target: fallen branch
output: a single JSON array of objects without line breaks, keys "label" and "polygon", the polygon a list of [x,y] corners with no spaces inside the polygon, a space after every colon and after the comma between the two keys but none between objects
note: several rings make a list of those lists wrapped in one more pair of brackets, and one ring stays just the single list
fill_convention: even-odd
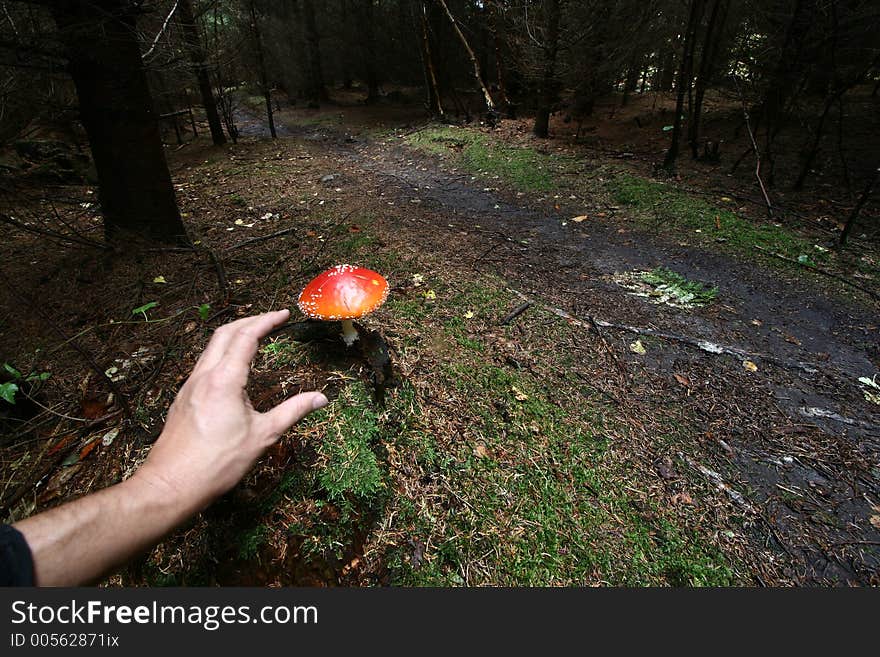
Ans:
[{"label": "fallen branch", "polygon": [[823,418],[851,426],[857,426],[869,430],[880,430],[880,426],[846,417],[832,411],[816,407],[810,407],[804,406],[799,409],[800,413],[806,417]]},{"label": "fallen branch", "polygon": [[221,293],[224,300],[224,305],[229,299],[228,288],[227,283],[227,279],[224,266],[214,251],[210,249],[206,249],[216,273]]},{"label": "fallen branch", "polygon": [[760,152],[751,126],[749,114],[745,98],[741,90],[738,76],[734,75],[733,77],[742,102],[743,114],[748,133],[753,146],[756,162],[755,175],[765,201],[767,210],[768,216],[773,217],[773,207],[761,176],[761,161]]},{"label": "fallen branch", "polygon": [[270,240],[271,239],[289,234],[295,231],[298,227],[294,226],[286,229],[281,230],[271,234],[252,238],[226,248],[227,252],[233,250],[257,243]]},{"label": "fallen branch", "polygon": [[680,452],[677,455],[692,468],[699,472],[714,483],[718,489],[725,492],[734,502],[747,511],[754,512],[753,506],[746,500],[742,494],[727,484],[719,473],[708,468],[694,461],[689,457]]},{"label": "fallen branch", "polygon": [[55,323],[48,314],[43,311],[41,307],[23,295],[8,277],[1,271],[0,276],[6,284],[9,290],[23,305],[32,309],[62,341],[76,351],[90,367],[108,386],[113,393],[116,400],[121,404],[127,419],[134,421],[134,415],[127,398],[113,380],[106,373],[106,368],[101,368],[84,348],[80,346],[74,338],[68,338],[65,334]]},{"label": "fallen branch", "polygon": [[795,259],[783,255],[777,252],[771,251],[757,245],[753,245],[755,249],[781,260],[797,265],[838,280],[868,295],[874,299],[880,301],[880,295],[842,276],[817,266],[806,263],[802,263]]},{"label": "fallen branch", "polygon": [[109,246],[96,242],[90,240],[84,237],[68,235],[47,229],[27,225],[6,214],[0,214],[0,221],[6,223],[26,232],[51,238],[59,241],[72,243],[101,250],[109,250]]},{"label": "fallen branch", "polygon": [[[823,370],[816,364],[787,359],[767,354],[756,352],[751,352],[734,346],[717,344],[683,335],[674,334],[657,330],[610,322],[586,315],[586,320],[575,316],[562,309],[544,304],[538,304],[547,311],[565,319],[574,324],[595,331],[595,326],[622,330],[640,335],[644,335],[681,343],[696,347],[708,353],[717,354],[726,354],[746,359],[757,359],[794,369],[800,369],[808,373],[813,374]],[[527,296],[515,290],[509,290],[525,300],[530,300]]]},{"label": "fallen branch", "polygon": [[507,325],[516,318],[527,310],[532,305],[532,301],[526,300],[508,313],[499,321],[499,325]]}]

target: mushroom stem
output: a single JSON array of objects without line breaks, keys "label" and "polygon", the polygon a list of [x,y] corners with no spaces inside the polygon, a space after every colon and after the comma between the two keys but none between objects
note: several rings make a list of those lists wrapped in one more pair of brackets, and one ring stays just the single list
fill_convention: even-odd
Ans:
[{"label": "mushroom stem", "polygon": [[353,321],[349,319],[341,320],[342,328],[342,336],[346,346],[350,347],[358,338],[357,330],[354,328]]}]

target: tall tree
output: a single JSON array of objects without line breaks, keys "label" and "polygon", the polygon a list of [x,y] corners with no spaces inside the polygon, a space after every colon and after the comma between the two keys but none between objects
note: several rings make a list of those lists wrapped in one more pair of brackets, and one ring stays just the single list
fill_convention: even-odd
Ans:
[{"label": "tall tree", "polygon": [[539,92],[539,104],[536,115],[533,131],[536,136],[544,138],[548,137],[549,131],[549,119],[553,105],[556,100],[557,86],[555,74],[556,60],[558,51],[561,4],[560,0],[546,0],[545,6],[546,18],[545,40],[541,47],[544,53],[544,59]]},{"label": "tall tree", "polygon": [[431,48],[430,43],[430,37],[427,13],[427,9],[425,0],[421,0],[419,3],[418,11],[422,37],[422,54],[424,61],[426,78],[428,89],[428,97],[430,110],[435,117],[444,118],[444,111]]},{"label": "tall tree", "polygon": [[691,108],[691,115],[688,127],[688,140],[691,150],[693,159],[698,159],[700,129],[701,125],[703,102],[709,81],[714,72],[729,4],[729,0],[714,0],[709,16],[702,48],[700,66],[694,86],[694,98]]},{"label": "tall tree", "polygon": [[371,103],[379,100],[379,80],[376,61],[376,47],[374,17],[374,0],[364,0],[359,6],[361,17],[361,42],[363,57],[364,72],[368,88],[367,103]]},{"label": "tall tree", "polygon": [[264,97],[270,133],[274,140],[277,136],[271,99],[271,92],[268,81],[262,37],[255,5],[255,0],[249,0],[249,10],[251,21],[250,21],[254,44],[261,89]]},{"label": "tall tree", "polygon": [[192,64],[196,76],[203,105],[205,109],[214,145],[222,145],[226,143],[226,138],[224,134],[209,78],[205,55],[201,42],[190,0],[178,0],[178,7],[180,14],[180,19]]},{"label": "tall tree", "polygon": [[129,234],[143,235],[160,241],[175,242],[184,239],[185,233],[163,149],[158,124],[136,34],[136,19],[140,3],[123,0],[94,0],[87,2],[72,0],[54,0],[49,6],[68,60],[68,68],[78,95],[80,117],[88,137],[99,181],[99,197],[105,221],[105,232],[109,240],[119,240]]},{"label": "tall tree", "polygon": [[662,166],[669,171],[673,171],[678,154],[685,95],[691,88],[693,76],[693,62],[696,37],[696,32],[700,22],[705,0],[690,0],[690,4],[686,29],[682,46],[682,55],[676,85],[676,94],[677,98],[671,142]]},{"label": "tall tree", "polygon": [[328,97],[323,74],[320,50],[320,38],[318,33],[314,6],[312,0],[303,0],[303,8],[305,39],[307,46],[308,68],[307,81],[307,93],[310,100],[317,101],[326,101]]}]

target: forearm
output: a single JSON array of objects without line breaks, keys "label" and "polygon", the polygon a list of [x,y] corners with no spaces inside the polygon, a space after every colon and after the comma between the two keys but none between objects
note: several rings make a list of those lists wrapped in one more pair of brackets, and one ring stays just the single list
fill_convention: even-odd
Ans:
[{"label": "forearm", "polygon": [[124,482],[19,522],[14,525],[24,536],[33,554],[35,583],[40,586],[71,586],[94,582],[141,551],[154,544],[198,509],[177,496],[161,482],[137,474]]}]

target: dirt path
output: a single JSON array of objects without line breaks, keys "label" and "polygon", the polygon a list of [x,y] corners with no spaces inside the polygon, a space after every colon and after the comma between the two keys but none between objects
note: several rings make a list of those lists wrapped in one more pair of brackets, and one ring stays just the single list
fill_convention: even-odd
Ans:
[{"label": "dirt path", "polygon": [[[405,230],[419,235],[423,245],[443,253],[453,267],[496,271],[523,293],[578,316],[590,315],[610,322],[646,328],[727,346],[752,354],[759,371],[745,376],[740,358],[711,353],[687,344],[666,340],[639,358],[626,348],[633,334],[609,329],[610,340],[622,358],[671,380],[674,373],[712,377],[715,397],[692,399],[693,410],[720,431],[709,452],[725,479],[744,492],[747,503],[762,509],[767,538],[799,565],[791,579],[808,584],[875,583],[880,562],[880,517],[880,412],[863,398],[856,379],[874,374],[878,357],[878,317],[874,309],[843,302],[810,283],[765,267],[638,230],[615,207],[588,199],[559,200],[559,211],[547,211],[547,201],[502,191],[403,146],[392,146],[319,127],[279,126],[279,132],[315,143],[335,154],[340,165],[335,185],[345,186],[345,176],[373,179],[388,201],[414,207]],[[700,310],[685,311],[655,304],[628,294],[609,278],[617,272],[658,267],[666,266],[684,275],[719,286],[718,302]],[[566,217],[605,210],[606,221],[564,225]]]}]

